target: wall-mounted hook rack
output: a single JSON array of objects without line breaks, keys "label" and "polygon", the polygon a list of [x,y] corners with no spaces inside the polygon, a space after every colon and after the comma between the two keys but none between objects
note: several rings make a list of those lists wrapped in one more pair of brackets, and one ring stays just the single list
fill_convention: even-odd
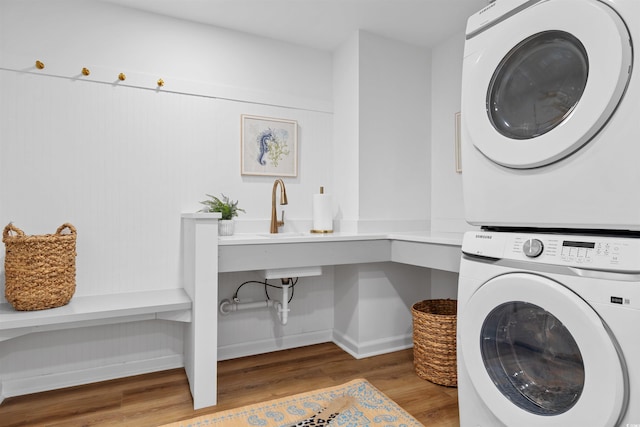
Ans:
[{"label": "wall-mounted hook rack", "polygon": [[91,75],[90,74],[90,70],[88,68],[84,67],[83,67],[81,71],[82,75],[87,76]]},{"label": "wall-mounted hook rack", "polygon": [[120,73],[118,76],[118,79],[121,81],[125,81],[126,79],[126,75],[124,73]]},{"label": "wall-mounted hook rack", "polygon": [[41,70],[45,68],[45,67],[44,63],[39,60],[38,59],[35,63],[36,68]]}]

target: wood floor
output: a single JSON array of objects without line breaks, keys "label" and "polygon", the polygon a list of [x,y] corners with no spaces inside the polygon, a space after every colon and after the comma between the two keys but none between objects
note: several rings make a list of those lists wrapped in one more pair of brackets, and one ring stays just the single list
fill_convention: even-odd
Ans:
[{"label": "wood floor", "polygon": [[333,344],[328,343],[254,356],[219,362],[218,393],[218,406],[193,411],[187,378],[182,369],[178,369],[7,399],[0,406],[0,426],[133,426],[137,427],[154,426],[228,409],[325,387],[339,385],[352,379],[365,378],[428,427],[458,427],[457,389],[435,385],[418,377],[413,370],[411,349],[364,359],[356,360]]}]

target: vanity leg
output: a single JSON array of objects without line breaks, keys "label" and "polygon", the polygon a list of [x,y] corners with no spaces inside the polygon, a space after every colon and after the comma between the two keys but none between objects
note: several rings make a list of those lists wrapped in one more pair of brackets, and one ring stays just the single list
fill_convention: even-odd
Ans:
[{"label": "vanity leg", "polygon": [[185,290],[192,300],[192,322],[186,325],[184,344],[185,369],[189,382],[195,410],[217,404],[217,326],[218,314],[217,310],[218,292],[218,219],[183,218],[183,274]]}]

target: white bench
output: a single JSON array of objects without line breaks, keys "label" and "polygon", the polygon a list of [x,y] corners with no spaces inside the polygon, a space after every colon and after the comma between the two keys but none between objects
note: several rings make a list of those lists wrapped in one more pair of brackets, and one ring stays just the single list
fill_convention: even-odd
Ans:
[{"label": "white bench", "polygon": [[[33,311],[17,311],[8,303],[0,303],[0,343],[13,338],[31,333],[100,325],[122,323],[156,319],[163,319],[182,322],[191,322],[192,302],[184,289],[170,289],[140,292],[136,292],[91,296],[76,296],[65,306],[45,310]],[[4,399],[2,381],[0,381],[0,404]]]},{"label": "white bench", "polygon": [[191,322],[191,300],[183,289],[170,289],[90,296],[76,296],[65,306],[45,310],[33,311],[15,311],[8,302],[0,304],[0,342],[13,338],[35,332],[48,331],[106,324],[112,324],[154,319],[162,319],[186,322]]},{"label": "white bench", "polygon": [[[32,333],[110,324],[126,323],[146,320],[161,319],[186,323],[184,341],[184,364],[194,402],[194,410],[216,404],[217,348],[217,302],[218,289],[217,254],[217,224],[220,214],[182,214],[182,243],[183,269],[182,288],[142,291],[91,296],[74,296],[68,305],[51,309],[35,311],[16,311],[7,303],[0,303],[0,344],[10,339]],[[0,380],[0,402],[4,399]]]}]

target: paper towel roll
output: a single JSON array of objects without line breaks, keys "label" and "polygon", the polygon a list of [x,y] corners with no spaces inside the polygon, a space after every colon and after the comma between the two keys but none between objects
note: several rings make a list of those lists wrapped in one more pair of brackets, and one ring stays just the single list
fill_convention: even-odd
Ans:
[{"label": "paper towel roll", "polygon": [[313,194],[313,227],[311,231],[317,233],[329,233],[333,231],[332,210],[332,202],[330,194]]}]

